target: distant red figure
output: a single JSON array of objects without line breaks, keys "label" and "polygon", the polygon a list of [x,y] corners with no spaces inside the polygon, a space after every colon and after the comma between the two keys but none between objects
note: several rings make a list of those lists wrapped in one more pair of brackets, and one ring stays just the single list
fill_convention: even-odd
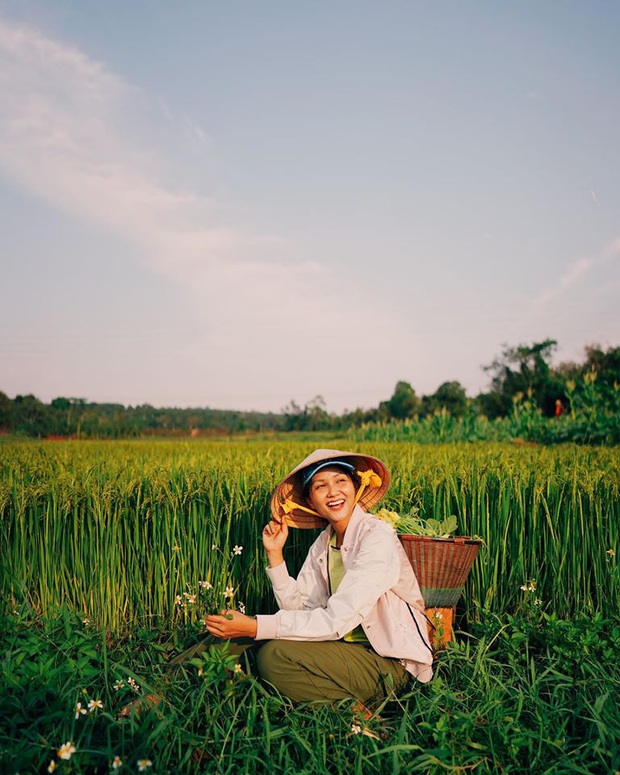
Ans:
[{"label": "distant red figure", "polygon": [[564,408],[561,400],[560,399],[556,399],[555,404],[555,414],[556,418],[560,418],[564,410]]}]

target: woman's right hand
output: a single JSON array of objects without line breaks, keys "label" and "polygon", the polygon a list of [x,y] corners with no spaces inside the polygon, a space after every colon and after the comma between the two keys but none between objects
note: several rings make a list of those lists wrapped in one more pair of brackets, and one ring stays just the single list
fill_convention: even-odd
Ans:
[{"label": "woman's right hand", "polygon": [[272,567],[283,562],[283,558],[282,551],[288,537],[288,526],[284,520],[280,523],[272,519],[264,528],[262,534],[263,545],[268,556],[270,565]]}]

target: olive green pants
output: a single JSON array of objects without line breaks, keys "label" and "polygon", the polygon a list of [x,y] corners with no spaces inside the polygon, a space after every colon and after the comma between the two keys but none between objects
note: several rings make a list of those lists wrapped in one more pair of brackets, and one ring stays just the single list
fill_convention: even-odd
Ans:
[{"label": "olive green pants", "polygon": [[[276,640],[261,642],[245,639],[229,641],[229,653],[236,656],[245,655],[261,679],[275,687],[283,695],[297,702],[324,701],[335,701],[352,697],[366,704],[380,701],[403,690],[410,679],[410,675],[398,660],[382,657],[365,644],[336,641],[304,641]],[[171,667],[183,664],[219,642],[209,638],[174,658],[170,663]]]}]

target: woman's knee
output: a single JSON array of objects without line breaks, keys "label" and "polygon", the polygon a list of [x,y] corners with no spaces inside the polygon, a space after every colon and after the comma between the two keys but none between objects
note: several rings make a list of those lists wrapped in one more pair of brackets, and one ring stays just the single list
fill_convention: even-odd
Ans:
[{"label": "woman's knee", "polygon": [[264,644],[260,649],[256,657],[256,664],[260,677],[276,686],[281,681],[283,676],[292,663],[285,644],[276,640],[272,640]]}]

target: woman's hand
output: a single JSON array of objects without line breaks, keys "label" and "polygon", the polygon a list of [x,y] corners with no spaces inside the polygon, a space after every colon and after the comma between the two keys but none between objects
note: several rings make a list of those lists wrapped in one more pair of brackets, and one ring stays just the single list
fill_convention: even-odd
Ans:
[{"label": "woman's hand", "polygon": [[262,534],[263,544],[265,549],[268,553],[272,551],[282,551],[288,537],[288,527],[284,519],[281,524],[272,519],[264,528]]},{"label": "woman's hand", "polygon": [[282,551],[288,537],[288,527],[284,519],[279,523],[272,519],[264,528],[262,534],[263,544],[268,557],[270,567],[274,567],[284,562],[283,552]]},{"label": "woman's hand", "polygon": [[225,610],[218,615],[207,615],[205,619],[206,629],[213,635],[218,638],[227,639],[241,637],[248,637],[255,638],[257,631],[257,623],[255,618],[240,613],[236,611],[229,611]]}]

